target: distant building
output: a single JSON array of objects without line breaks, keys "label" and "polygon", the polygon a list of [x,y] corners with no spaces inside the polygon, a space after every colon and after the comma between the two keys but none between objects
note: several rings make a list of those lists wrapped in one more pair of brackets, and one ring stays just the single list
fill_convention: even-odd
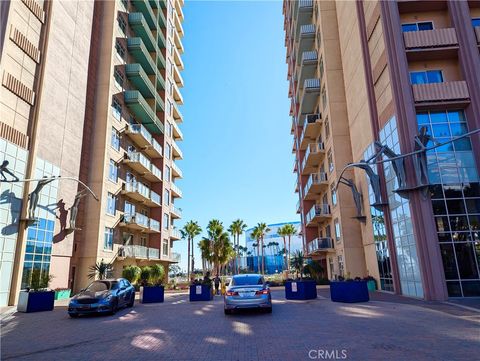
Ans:
[{"label": "distant building", "polygon": [[[291,224],[295,226],[297,230],[297,235],[291,237],[291,253],[302,249],[302,238],[299,234],[301,229],[301,222],[285,222],[283,223],[269,224],[268,227],[271,230],[265,234],[264,241],[265,273],[270,274],[278,273],[282,272],[285,266],[284,263],[284,257],[282,252],[284,248],[284,242],[282,237],[278,235],[278,230],[283,226],[287,224]],[[258,265],[259,260],[257,252],[256,240],[251,237],[253,227],[245,231],[246,236],[245,245],[247,248],[247,252],[243,265],[251,271],[259,272]],[[287,249],[288,247],[288,238],[287,240]]]}]

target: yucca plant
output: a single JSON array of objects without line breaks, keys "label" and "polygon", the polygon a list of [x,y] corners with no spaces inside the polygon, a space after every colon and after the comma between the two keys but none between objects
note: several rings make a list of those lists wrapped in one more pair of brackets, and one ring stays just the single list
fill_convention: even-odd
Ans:
[{"label": "yucca plant", "polygon": [[88,274],[88,278],[90,279],[94,279],[98,277],[98,279],[102,280],[107,278],[109,271],[110,273],[113,269],[112,265],[108,263],[104,262],[103,258],[100,262],[98,262],[94,265],[89,267],[90,273]]},{"label": "yucca plant", "polygon": [[141,271],[140,267],[133,265],[129,265],[124,268],[122,272],[122,277],[128,280],[132,284],[136,282],[139,278],[141,273]]},{"label": "yucca plant", "polygon": [[296,277],[298,278],[299,273],[300,275],[300,279],[302,279],[304,270],[305,260],[303,252],[299,251],[296,251],[292,256],[290,260],[290,264],[292,269],[294,269],[296,273]]}]

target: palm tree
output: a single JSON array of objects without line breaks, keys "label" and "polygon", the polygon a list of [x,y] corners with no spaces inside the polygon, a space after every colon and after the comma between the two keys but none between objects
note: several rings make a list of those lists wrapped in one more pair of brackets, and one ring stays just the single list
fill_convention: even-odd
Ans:
[{"label": "palm tree", "polygon": [[255,250],[256,248],[256,255],[255,255],[257,260],[257,270],[259,274],[260,272],[260,244],[259,233],[255,226],[250,235],[250,237],[256,241],[257,242],[252,243],[252,246],[255,254]]},{"label": "palm tree", "polygon": [[[194,238],[201,234],[202,230],[196,221],[192,221],[187,222],[181,230],[182,239],[187,239],[188,244],[187,269],[187,279],[190,280],[190,265],[193,273],[194,265]],[[191,265],[189,264],[191,259]]]},{"label": "palm tree", "polygon": [[109,271],[110,273],[113,269],[112,265],[110,263],[106,263],[102,258],[101,261],[96,263],[95,265],[89,267],[89,271],[88,278],[91,279],[95,279],[98,275],[98,279],[102,280],[107,278]]},{"label": "palm tree", "polygon": [[261,246],[260,246],[262,253],[261,259],[262,265],[262,274],[266,273],[265,272],[264,255],[264,251],[263,247],[264,239],[265,234],[270,231],[270,230],[266,224],[262,222],[257,224],[257,226],[255,226],[253,231],[252,234],[255,233],[256,238]]},{"label": "palm tree", "polygon": [[291,246],[291,236],[296,235],[297,231],[294,225],[292,224],[285,224],[279,229],[278,234],[282,236],[283,237],[285,249],[287,249],[286,240],[287,236],[288,238],[288,252],[285,256],[287,264],[287,273],[290,269],[290,258],[291,252],[290,254]]},{"label": "palm tree", "polygon": [[[238,219],[234,221],[233,221],[228,230],[230,233],[234,238],[234,248],[238,251],[240,235],[244,232],[247,226],[242,219]],[[237,274],[239,270],[238,260],[238,256],[235,261],[235,266]]]},{"label": "palm tree", "polygon": [[299,273],[300,275],[301,280],[303,278],[303,274],[305,261],[304,255],[302,251],[296,251],[291,257],[291,264],[292,268],[296,271],[297,279]]},{"label": "palm tree", "polygon": [[203,239],[199,241],[198,246],[200,250],[201,254],[202,262],[202,268],[205,273],[210,267],[211,259],[210,244],[210,240],[207,238],[203,238]]}]

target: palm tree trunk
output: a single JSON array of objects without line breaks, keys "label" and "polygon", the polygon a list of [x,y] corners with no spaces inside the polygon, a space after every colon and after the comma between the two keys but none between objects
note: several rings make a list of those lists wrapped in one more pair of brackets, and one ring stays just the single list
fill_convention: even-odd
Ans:
[{"label": "palm tree trunk", "polygon": [[190,239],[188,237],[187,241],[188,243],[187,258],[187,281],[190,282]]},{"label": "palm tree trunk", "polygon": [[291,237],[289,234],[288,239],[288,270],[290,270],[290,259],[291,253],[290,255],[291,247]]},{"label": "palm tree trunk", "polygon": [[191,264],[192,274],[194,271],[194,240],[192,236],[191,241],[191,250],[192,256],[191,260],[192,266]]},{"label": "palm tree trunk", "polygon": [[262,268],[262,275],[264,275],[264,256],[263,237],[261,237],[261,260],[262,266],[261,264]]},{"label": "palm tree trunk", "polygon": [[288,273],[288,265],[287,252],[287,248],[286,237],[284,237],[286,236],[282,237],[284,242],[284,259],[285,265],[284,265]]}]

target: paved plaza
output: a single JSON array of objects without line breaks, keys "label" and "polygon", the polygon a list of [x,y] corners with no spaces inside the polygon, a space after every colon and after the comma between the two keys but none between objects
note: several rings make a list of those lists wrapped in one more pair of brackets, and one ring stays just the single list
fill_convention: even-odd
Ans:
[{"label": "paved plaza", "polygon": [[389,295],[375,294],[369,303],[355,304],[332,303],[328,297],[328,289],[321,289],[317,301],[286,301],[281,290],[273,291],[274,309],[272,314],[249,312],[228,316],[223,315],[222,298],[217,296],[213,302],[189,302],[186,294],[168,294],[164,304],[135,304],[134,308],[120,311],[116,315],[70,319],[64,306],[57,306],[54,311],[30,314],[17,313],[3,316],[1,334],[1,360],[136,360],[209,361],[222,360],[269,361],[325,359],[370,360],[470,360],[480,353],[480,312],[442,303],[427,303]]}]

